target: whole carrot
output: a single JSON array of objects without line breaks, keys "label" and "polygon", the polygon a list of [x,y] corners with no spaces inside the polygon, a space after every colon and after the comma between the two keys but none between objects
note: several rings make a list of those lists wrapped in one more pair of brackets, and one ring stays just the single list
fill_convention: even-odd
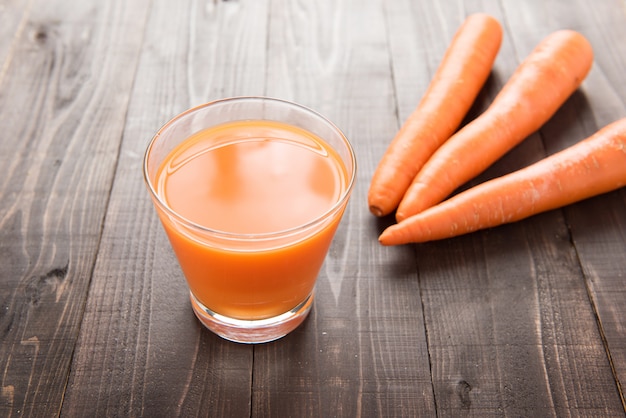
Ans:
[{"label": "whole carrot", "polygon": [[400,221],[442,201],[457,188],[483,171],[507,152],[542,126],[580,85],[592,66],[593,52],[591,45],[583,35],[571,30],[559,30],[546,37],[521,64],[485,112],[459,130],[435,152],[418,173],[399,204],[395,218]]},{"label": "whole carrot", "polygon": [[502,40],[502,28],[496,19],[486,14],[478,13],[467,17],[454,36],[435,74],[417,107],[409,116],[386,150],[372,178],[368,194],[368,202],[370,210],[375,216],[383,216],[392,212],[397,206],[408,187],[423,164],[441,144],[449,138],[459,126],[488,77]]},{"label": "whole carrot", "polygon": [[456,236],[482,229],[520,220],[542,212],[561,207],[581,200],[617,189],[626,185],[626,117],[608,125],[587,139],[522,169],[478,185],[456,195],[447,200],[386,229],[378,239],[384,245],[395,245],[413,242],[423,242]]}]

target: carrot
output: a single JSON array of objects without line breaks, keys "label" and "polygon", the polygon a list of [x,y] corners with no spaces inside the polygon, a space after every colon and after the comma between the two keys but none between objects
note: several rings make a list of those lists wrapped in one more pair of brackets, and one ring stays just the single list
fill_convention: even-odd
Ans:
[{"label": "carrot", "polygon": [[442,201],[460,186],[480,173],[544,124],[580,85],[592,66],[593,52],[591,45],[583,35],[571,30],[560,30],[546,36],[520,65],[510,79],[501,90],[486,111],[458,131],[435,152],[418,173],[397,208],[396,219],[400,221]]},{"label": "carrot", "polygon": [[386,229],[378,239],[384,245],[397,245],[412,242],[423,242],[457,236],[478,230],[516,221],[626,186],[626,117],[608,125],[583,141],[519,170],[475,186],[456,195],[447,200]]},{"label": "carrot", "polygon": [[386,150],[372,178],[368,194],[368,204],[371,212],[377,216],[383,216],[392,212],[397,206],[409,185],[423,164],[441,144],[450,137],[462,121],[488,77],[501,43],[502,29],[498,21],[487,14],[477,13],[467,17],[454,36],[429,86],[415,110],[411,113]]}]

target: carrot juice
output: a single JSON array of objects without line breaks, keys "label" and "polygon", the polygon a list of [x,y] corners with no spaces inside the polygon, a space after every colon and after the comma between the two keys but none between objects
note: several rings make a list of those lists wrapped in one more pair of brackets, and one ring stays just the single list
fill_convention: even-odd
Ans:
[{"label": "carrot juice", "polygon": [[173,147],[162,160],[151,179],[157,211],[188,284],[195,313],[211,329],[203,317],[208,315],[235,321],[244,321],[248,325],[285,315],[306,305],[305,317],[310,307],[316,280],[346,204],[354,174],[335,149],[319,136],[295,125],[274,120],[246,119],[220,123],[193,133]]}]

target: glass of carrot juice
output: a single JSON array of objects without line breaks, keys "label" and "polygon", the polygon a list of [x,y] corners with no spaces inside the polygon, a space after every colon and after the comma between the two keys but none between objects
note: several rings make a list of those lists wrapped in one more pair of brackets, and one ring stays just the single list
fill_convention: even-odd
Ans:
[{"label": "glass of carrot juice", "polygon": [[332,123],[318,113],[297,104],[277,99],[260,97],[236,97],[211,102],[186,111],[165,124],[152,139],[145,153],[143,169],[145,181],[159,217],[176,255],[190,291],[191,305],[196,316],[208,328],[225,339],[245,343],[260,343],[278,339],[296,328],[307,317],[312,305],[316,280],[353,188],[356,171],[355,153],[345,135]]}]

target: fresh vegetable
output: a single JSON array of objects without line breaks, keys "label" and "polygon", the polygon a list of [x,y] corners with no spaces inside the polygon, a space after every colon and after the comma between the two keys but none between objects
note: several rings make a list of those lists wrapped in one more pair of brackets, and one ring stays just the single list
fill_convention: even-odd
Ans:
[{"label": "fresh vegetable", "polygon": [[378,216],[387,215],[395,209],[420,168],[438,147],[451,136],[461,123],[489,75],[501,43],[502,35],[502,28],[496,19],[486,14],[478,13],[469,16],[457,31],[446,52],[435,75],[417,107],[407,119],[388,147],[373,176],[368,195],[368,203],[372,213]]},{"label": "fresh vegetable", "polygon": [[579,86],[591,68],[593,60],[593,49],[583,34],[570,30],[559,30],[546,37],[521,64],[485,112],[459,130],[439,148],[423,166],[406,192],[397,209],[396,219],[400,221],[442,201],[460,186],[480,173],[528,136],[540,128]]},{"label": "fresh vegetable", "polygon": [[447,200],[386,229],[378,239],[384,245],[397,245],[412,242],[423,242],[456,236],[482,229],[520,220],[542,212],[561,207],[581,200],[617,189],[626,185],[626,117],[610,124],[588,138],[574,145],[522,169],[475,186],[454,196]]}]

